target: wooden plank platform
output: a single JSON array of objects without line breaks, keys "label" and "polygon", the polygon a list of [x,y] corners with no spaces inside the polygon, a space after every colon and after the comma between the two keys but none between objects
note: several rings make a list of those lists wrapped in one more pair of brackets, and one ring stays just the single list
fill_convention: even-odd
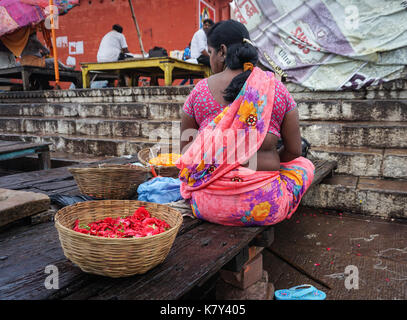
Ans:
[{"label": "wooden plank platform", "polygon": [[108,74],[118,75],[118,74],[130,76],[132,79],[133,86],[137,86],[139,76],[153,77],[153,81],[152,85],[158,85],[157,78],[164,78],[165,86],[171,86],[174,79],[195,78],[201,78],[208,77],[211,73],[210,68],[204,65],[191,63],[170,57],[155,57],[157,58],[135,59],[129,59],[113,62],[93,63],[95,62],[81,63],[83,88],[89,88],[90,84],[90,74],[96,71],[100,74],[102,72]]},{"label": "wooden plank platform", "polygon": [[28,155],[38,154],[39,162],[39,170],[51,168],[50,157],[50,153],[49,146],[52,143],[30,143],[19,141],[8,141],[0,140],[0,161],[7,160],[24,157]]},{"label": "wooden plank platform", "polygon": [[[55,81],[55,72],[53,68],[45,68],[33,66],[18,66],[10,68],[0,69],[0,77],[7,79],[22,79],[23,90],[26,91],[31,90],[30,81],[33,78],[39,78],[43,79],[47,81]],[[81,72],[72,70],[59,70],[60,82],[73,82],[77,87],[81,87]]]},{"label": "wooden plank platform", "polygon": [[[18,226],[4,231],[0,235],[0,300],[15,299],[132,299],[143,300],[180,299],[185,298],[192,289],[201,286],[231,260],[259,234],[271,227],[227,227],[185,217],[183,224],[171,250],[165,261],[145,274],[119,279],[113,279],[85,273],[64,257],[59,241],[57,232],[53,222],[48,222],[33,226]],[[0,188],[5,185],[12,189],[27,190],[48,194],[59,193],[80,194],[67,168],[58,168],[49,170],[25,173],[0,178]],[[43,285],[46,278],[45,268],[50,265],[57,266],[59,273],[59,289],[48,289]],[[322,161],[317,164],[316,181],[331,172],[336,164],[332,162]],[[134,159],[120,159],[108,159],[104,162],[119,162],[123,163],[134,162]]]},{"label": "wooden plank platform", "polygon": [[5,189],[0,188],[0,227],[21,219],[25,217],[28,217],[49,209],[50,204],[50,200],[48,196],[44,194],[24,191]]}]

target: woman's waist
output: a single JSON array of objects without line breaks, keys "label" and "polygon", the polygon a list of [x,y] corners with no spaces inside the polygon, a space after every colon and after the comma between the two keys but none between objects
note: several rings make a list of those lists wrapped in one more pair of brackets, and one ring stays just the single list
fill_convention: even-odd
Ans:
[{"label": "woman's waist", "polygon": [[252,155],[252,156],[246,163],[242,164],[242,166],[258,172],[269,171],[280,171],[280,158],[277,150],[265,151],[259,150]]}]

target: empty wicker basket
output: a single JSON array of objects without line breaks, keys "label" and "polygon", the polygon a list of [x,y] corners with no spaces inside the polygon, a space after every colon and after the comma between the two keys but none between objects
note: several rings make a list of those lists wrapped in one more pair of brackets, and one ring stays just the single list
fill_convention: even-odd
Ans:
[{"label": "empty wicker basket", "polygon": [[150,170],[139,166],[123,165],[103,165],[99,167],[75,168],[69,168],[76,182],[81,193],[93,197],[100,199],[129,199],[135,194],[139,185],[151,177]]},{"label": "empty wicker basket", "polygon": [[[55,224],[63,251],[66,257],[80,268],[84,272],[116,278],[145,273],[165,260],[172,246],[183,220],[180,212],[168,206],[155,203],[143,202],[132,200],[102,200],[96,201],[80,202],[63,208],[55,214]],[[144,206],[150,213],[154,217],[165,220],[172,228],[160,234],[139,238],[107,238],[83,234],[72,230],[76,219],[85,224],[103,219],[107,217],[114,217],[132,215],[139,206]]]},{"label": "empty wicker basket", "polygon": [[161,148],[147,148],[140,150],[138,153],[138,158],[139,162],[146,166],[152,166],[157,174],[164,177],[169,177],[178,178],[180,170],[175,166],[163,166],[153,165],[149,163],[149,160],[157,156],[162,153],[160,149]]}]

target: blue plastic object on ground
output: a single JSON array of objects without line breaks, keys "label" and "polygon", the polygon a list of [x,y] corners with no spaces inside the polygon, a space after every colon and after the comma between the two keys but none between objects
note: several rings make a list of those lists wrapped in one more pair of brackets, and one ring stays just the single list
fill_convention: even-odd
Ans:
[{"label": "blue plastic object on ground", "polygon": [[278,300],[323,300],[326,298],[326,294],[324,292],[317,289],[313,286],[308,284],[303,284],[305,285],[300,285],[289,289],[275,290],[275,298]]},{"label": "blue plastic object on ground", "polygon": [[141,201],[160,203],[162,204],[177,201],[182,199],[180,191],[180,187],[181,183],[180,179],[177,179],[169,177],[157,177],[140,184],[137,190],[138,196],[138,200]]},{"label": "blue plastic object on ground", "polygon": [[107,80],[103,80],[101,81],[92,81],[90,85],[91,88],[93,89],[106,88],[108,84],[108,81]]}]

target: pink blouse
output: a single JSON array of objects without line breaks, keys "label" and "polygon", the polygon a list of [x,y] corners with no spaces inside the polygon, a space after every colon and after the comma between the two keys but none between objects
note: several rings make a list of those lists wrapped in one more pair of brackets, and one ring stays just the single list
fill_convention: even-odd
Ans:
[{"label": "pink blouse", "polygon": [[[215,101],[209,89],[207,77],[198,82],[188,97],[183,107],[184,112],[195,119],[199,126],[199,130],[203,129],[208,124],[226,107],[226,105],[222,105]],[[275,94],[273,110],[268,131],[268,132],[280,137],[280,127],[286,113],[291,111],[296,108],[296,103],[282,82],[276,79],[275,80]]]}]

